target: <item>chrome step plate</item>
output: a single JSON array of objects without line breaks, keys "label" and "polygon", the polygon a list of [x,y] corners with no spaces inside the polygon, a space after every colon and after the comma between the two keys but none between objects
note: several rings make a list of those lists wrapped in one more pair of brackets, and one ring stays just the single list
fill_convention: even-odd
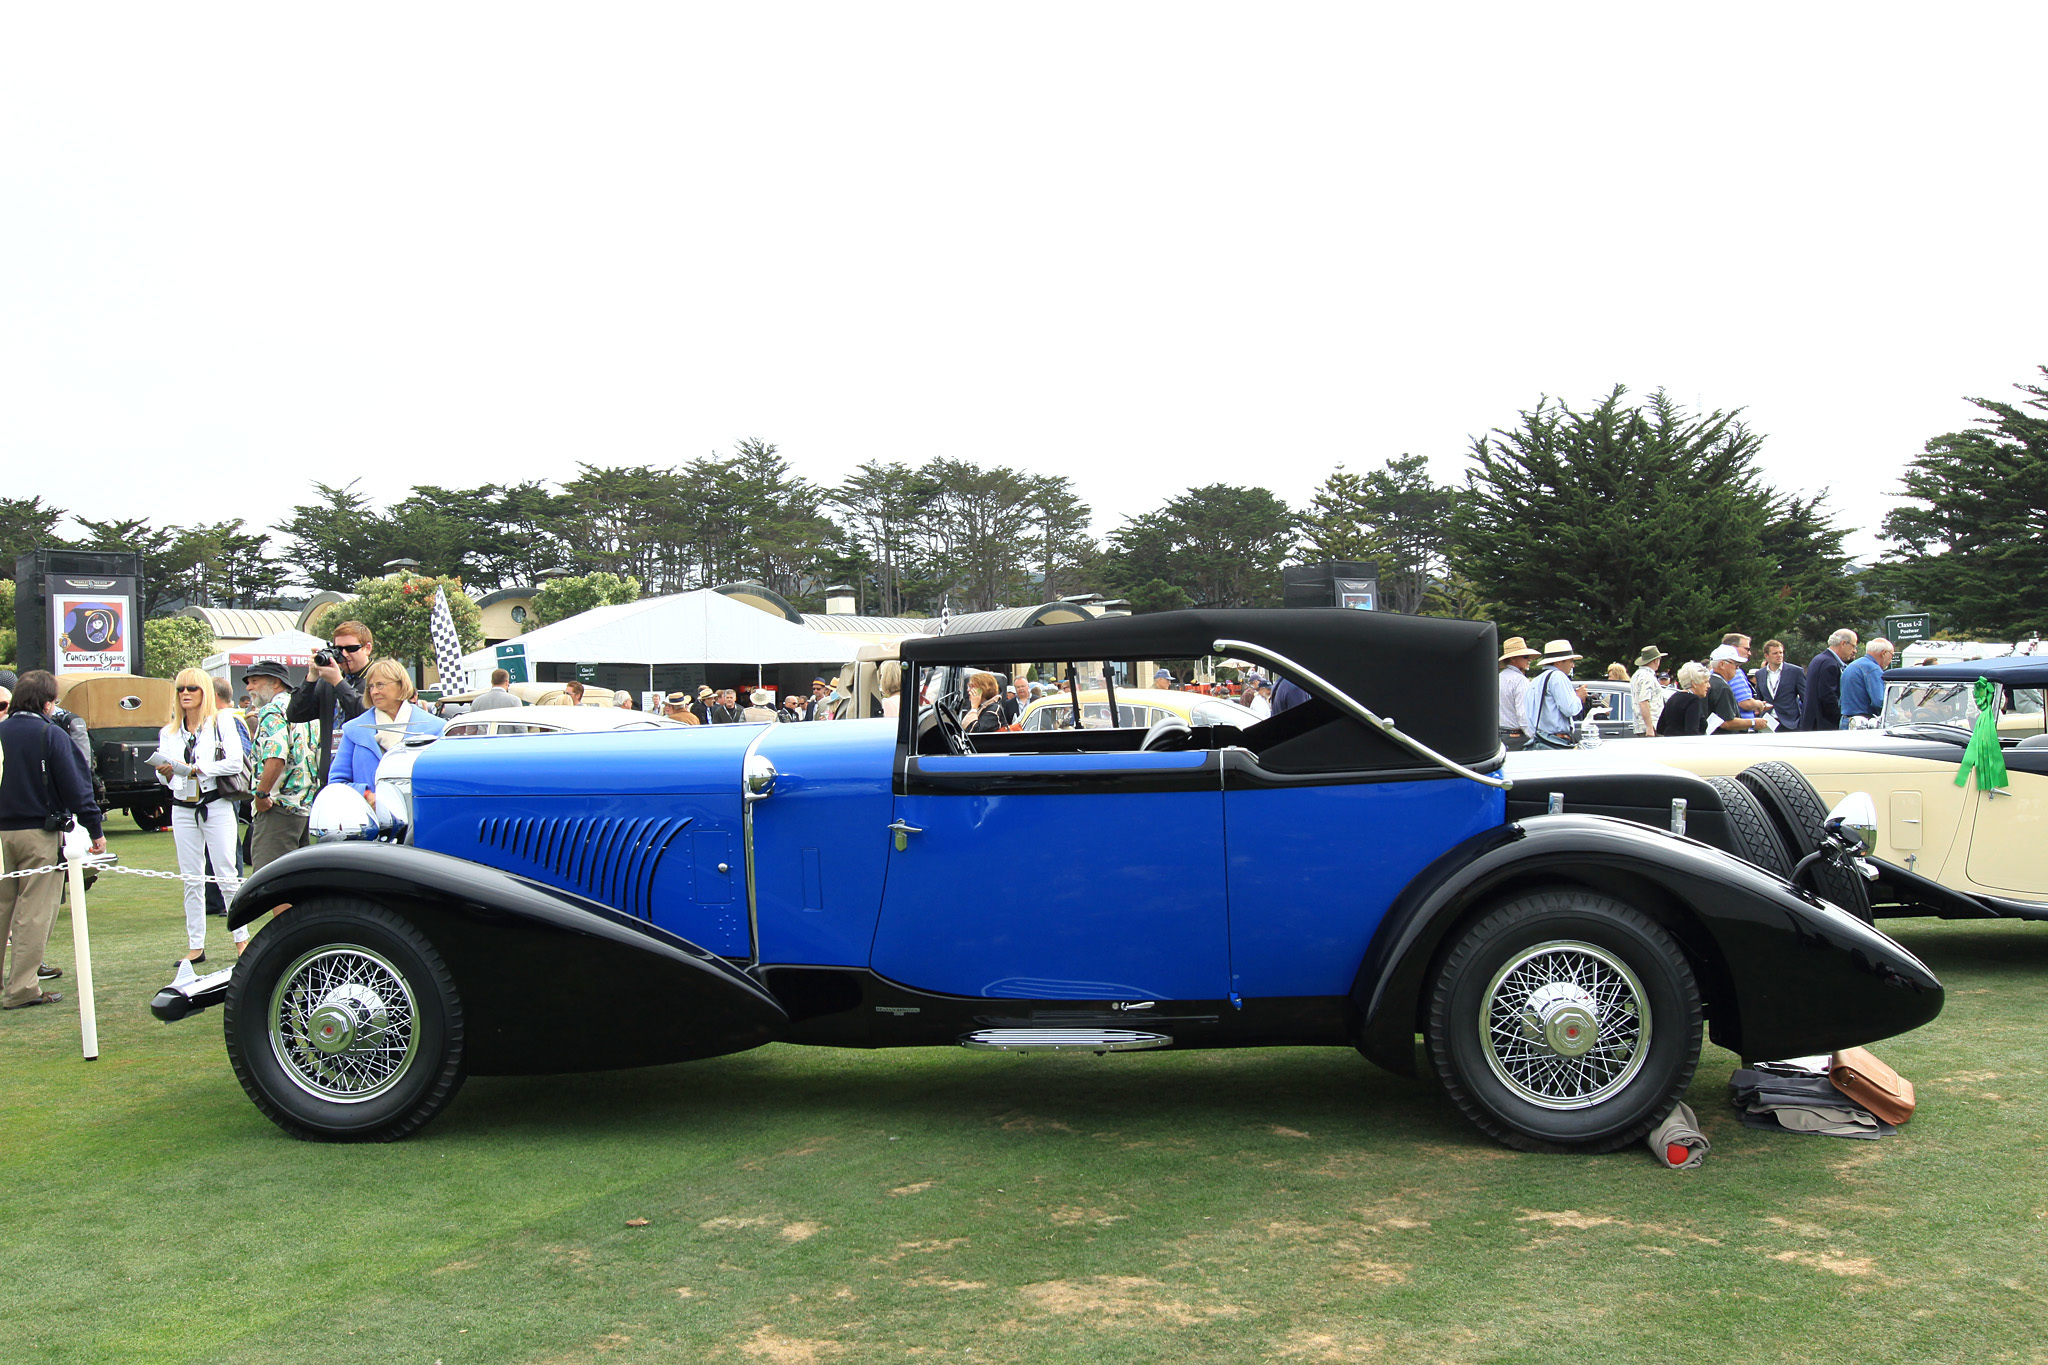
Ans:
[{"label": "chrome step plate", "polygon": [[961,1036],[959,1044],[968,1049],[1008,1051],[1081,1051],[1098,1052],[1144,1050],[1170,1046],[1173,1040],[1169,1035],[1121,1029],[1077,1028],[993,1028],[980,1030]]}]

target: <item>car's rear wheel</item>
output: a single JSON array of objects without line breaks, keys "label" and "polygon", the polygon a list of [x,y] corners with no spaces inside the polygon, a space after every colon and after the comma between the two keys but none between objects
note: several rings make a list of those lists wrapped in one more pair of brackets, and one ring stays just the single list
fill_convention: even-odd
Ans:
[{"label": "car's rear wheel", "polygon": [[433,944],[403,917],[362,899],[322,896],[300,902],[254,937],[236,966],[224,1003],[225,1042],[235,1074],[260,1111],[294,1137],[334,1141],[390,1141],[412,1134],[448,1105],[464,1080],[462,1007],[454,981]]},{"label": "car's rear wheel", "polygon": [[1616,900],[1589,892],[1558,890],[1528,894],[1487,913],[1456,939],[1437,973],[1427,1021],[1427,1042],[1435,1066],[1453,1102],[1485,1132],[1525,1151],[1608,1151],[1639,1140],[1675,1106],[1694,1074],[1700,1056],[1703,1013],[1699,988],[1686,955],[1670,934],[1643,914]]},{"label": "car's rear wheel", "polygon": [[[1753,765],[1739,774],[1739,781],[1753,793],[1780,832],[1795,862],[1823,846],[1826,810],[1809,780],[1792,765],[1776,759]],[[1812,888],[1825,899],[1867,922],[1874,922],[1867,883],[1843,860],[1829,855],[1817,861],[1810,870]]]},{"label": "car's rear wheel", "polygon": [[1792,863],[1775,825],[1749,789],[1736,779],[1718,776],[1706,779],[1720,797],[1731,828],[1733,846],[1730,851],[1745,861],[1781,877],[1790,877]]}]

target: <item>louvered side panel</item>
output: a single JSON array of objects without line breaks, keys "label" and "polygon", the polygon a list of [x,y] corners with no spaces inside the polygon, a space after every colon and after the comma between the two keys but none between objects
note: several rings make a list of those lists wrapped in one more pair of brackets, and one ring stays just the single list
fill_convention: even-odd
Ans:
[{"label": "louvered side panel", "polygon": [[665,855],[692,818],[654,817],[484,817],[478,821],[477,843],[502,855],[492,861],[644,919],[653,919],[653,885]]}]

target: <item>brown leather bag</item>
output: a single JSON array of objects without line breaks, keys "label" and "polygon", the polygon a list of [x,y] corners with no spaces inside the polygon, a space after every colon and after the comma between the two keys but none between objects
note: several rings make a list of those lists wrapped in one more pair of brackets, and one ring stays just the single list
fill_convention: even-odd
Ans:
[{"label": "brown leather bag", "polygon": [[1829,1078],[1834,1087],[1850,1100],[1882,1121],[1896,1125],[1905,1124],[1915,1111],[1916,1097],[1913,1085],[1865,1049],[1858,1047],[1843,1050],[1834,1054]]}]

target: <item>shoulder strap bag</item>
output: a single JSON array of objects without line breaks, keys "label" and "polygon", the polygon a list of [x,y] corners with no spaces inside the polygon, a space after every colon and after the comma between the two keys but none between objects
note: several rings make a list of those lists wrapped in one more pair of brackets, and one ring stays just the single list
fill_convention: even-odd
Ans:
[{"label": "shoulder strap bag", "polygon": [[[245,747],[242,765],[235,772],[213,778],[215,785],[209,799],[237,802],[251,800],[252,790],[248,775],[248,755]],[[219,714],[214,717],[215,739],[215,761],[223,761],[226,756]]]}]

